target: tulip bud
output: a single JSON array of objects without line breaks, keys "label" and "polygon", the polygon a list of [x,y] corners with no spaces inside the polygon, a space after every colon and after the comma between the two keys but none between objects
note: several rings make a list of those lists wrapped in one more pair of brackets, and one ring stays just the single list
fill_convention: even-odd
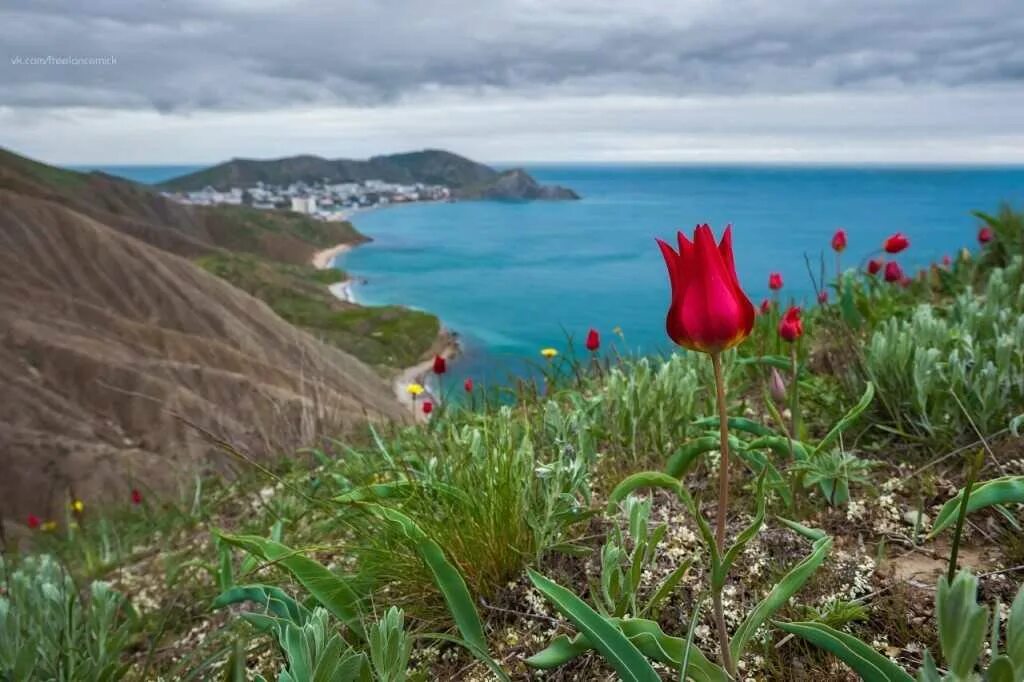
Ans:
[{"label": "tulip bud", "polygon": [[968,262],[972,260],[971,254],[969,250],[965,247],[960,250],[959,259],[963,262]]},{"label": "tulip bud", "polygon": [[880,259],[870,259],[867,265],[867,270],[868,274],[874,276],[882,269],[883,265],[883,261]]},{"label": "tulip bud", "polygon": [[763,315],[767,315],[771,311],[772,305],[770,300],[766,298],[761,302],[760,307],[760,313]]},{"label": "tulip bud", "polygon": [[666,320],[666,329],[669,336],[675,343],[687,349],[714,354],[738,345],[750,334],[754,321],[754,308],[740,286],[735,270],[730,226],[726,227],[721,240],[717,245],[711,228],[707,224],[696,227],[692,243],[681,231],[678,235],[679,253],[662,240],[657,240],[666,263],[671,284],[672,296]]},{"label": "tulip bud", "polygon": [[942,262],[943,266],[948,267],[952,265],[952,261],[951,257],[947,254],[942,257]]},{"label": "tulip bud", "polygon": [[440,375],[446,373],[446,360],[443,356],[439,355],[435,355],[432,368],[434,373]]},{"label": "tulip bud", "polygon": [[885,264],[884,278],[886,282],[892,283],[901,281],[904,277],[903,272],[899,264],[893,260]]},{"label": "tulip bud", "polygon": [[817,300],[819,304],[823,305],[827,304],[828,300],[828,290],[822,289],[817,296]]},{"label": "tulip bud", "polygon": [[472,393],[474,386],[472,378],[467,378],[464,382],[464,390],[468,393]]},{"label": "tulip bud", "polygon": [[431,414],[433,407],[433,403],[430,401],[424,401],[422,404],[422,410],[425,415]]},{"label": "tulip bud", "polygon": [[137,489],[132,489],[130,494],[131,502],[135,505],[141,504],[143,498],[141,492]]},{"label": "tulip bud", "polygon": [[883,245],[884,250],[888,253],[895,254],[905,250],[909,245],[909,241],[907,237],[898,231],[886,239]]},{"label": "tulip bud", "polygon": [[783,281],[781,273],[776,272],[772,272],[769,276],[769,287],[772,291],[776,291],[780,290],[783,286]]},{"label": "tulip bud", "polygon": [[598,331],[592,328],[591,328],[588,333],[585,344],[588,351],[595,352],[600,348],[600,337]]},{"label": "tulip bud", "polygon": [[773,401],[780,407],[786,404],[787,396],[787,387],[785,382],[779,371],[773,367],[771,371],[769,382],[769,394]]},{"label": "tulip bud", "polygon": [[838,253],[844,251],[847,245],[847,236],[845,231],[841,228],[834,233],[831,244],[834,251]]},{"label": "tulip bud", "polygon": [[41,524],[40,518],[34,514],[29,514],[27,518],[27,525],[29,529],[35,530],[39,528]]},{"label": "tulip bud", "polygon": [[978,233],[978,239],[979,243],[983,246],[990,242],[993,238],[994,234],[991,228],[987,226],[983,226]]},{"label": "tulip bud", "polygon": [[779,323],[778,332],[781,338],[788,342],[794,342],[803,335],[803,329],[801,317],[801,311],[799,307],[792,306],[785,313]]}]

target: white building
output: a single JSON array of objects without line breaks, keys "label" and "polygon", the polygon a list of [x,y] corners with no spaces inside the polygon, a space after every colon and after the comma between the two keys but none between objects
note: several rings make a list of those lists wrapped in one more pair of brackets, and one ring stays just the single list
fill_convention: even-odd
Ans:
[{"label": "white building", "polygon": [[309,196],[305,196],[301,197],[291,197],[291,210],[303,214],[315,214],[317,211],[317,205],[315,197]]}]

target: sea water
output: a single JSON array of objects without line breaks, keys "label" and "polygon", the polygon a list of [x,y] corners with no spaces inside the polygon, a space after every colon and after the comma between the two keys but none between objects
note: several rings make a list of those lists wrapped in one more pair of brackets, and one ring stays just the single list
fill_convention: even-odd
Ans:
[{"label": "sea water", "polygon": [[[847,230],[850,245],[842,255],[842,267],[861,267],[889,234],[900,230],[909,237],[912,246],[897,257],[908,274],[966,246],[975,249],[978,220],[969,213],[975,209],[994,211],[1002,200],[1024,205],[1024,168],[864,168],[541,165],[527,168],[540,182],[566,185],[584,197],[578,202],[471,202],[414,204],[356,214],[355,227],[375,240],[340,257],[336,264],[366,283],[355,286],[356,299],[365,304],[401,304],[431,311],[461,337],[464,353],[447,377],[455,388],[469,375],[478,383],[502,381],[523,371],[529,362],[542,362],[539,349],[550,346],[565,352],[571,337],[579,353],[588,328],[598,329],[606,347],[613,342],[623,352],[656,353],[670,350],[663,326],[670,293],[665,268],[654,238],[660,235],[672,244],[677,228],[690,232],[697,223],[709,222],[718,234],[727,223],[733,224],[735,255],[740,281],[756,305],[767,294],[768,273],[778,270],[784,277],[783,299],[813,305],[811,275],[834,274],[835,260],[828,244],[837,226]],[[145,183],[173,176],[170,168],[152,167],[100,168]]]},{"label": "sea water", "polygon": [[908,274],[965,246],[976,248],[977,221],[971,209],[995,210],[1004,199],[1020,205],[1024,199],[1024,169],[979,169],[596,166],[541,166],[528,168],[539,181],[569,186],[583,197],[579,202],[475,202],[416,204],[355,215],[354,224],[375,241],[341,256],[336,264],[367,282],[354,288],[357,300],[370,304],[401,303],[433,312],[463,339],[464,356],[453,365],[452,384],[467,376],[497,382],[523,370],[524,360],[541,363],[540,348],[551,346],[564,351],[571,337],[579,354],[588,328],[598,329],[604,341],[628,352],[657,353],[671,350],[664,326],[670,286],[655,236],[673,243],[677,228],[690,232],[697,223],[709,222],[718,234],[731,222],[738,276],[756,306],[768,294],[768,274],[778,270],[784,277],[783,299],[813,305],[812,276],[834,276],[835,260],[829,241],[837,226],[847,230],[849,245],[841,257],[842,267],[861,267],[888,235],[899,230],[909,236],[911,247],[897,257]]}]

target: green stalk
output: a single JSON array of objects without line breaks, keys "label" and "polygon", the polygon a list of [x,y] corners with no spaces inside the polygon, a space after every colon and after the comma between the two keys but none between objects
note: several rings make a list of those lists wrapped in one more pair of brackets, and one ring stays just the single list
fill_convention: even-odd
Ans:
[{"label": "green stalk", "polygon": [[[728,421],[725,386],[720,352],[711,354],[715,378],[720,427],[720,443],[719,490],[716,525],[716,543],[718,555],[722,557],[726,552],[725,540],[729,491],[729,458]],[[722,601],[721,589],[712,589],[713,610],[719,643],[720,660],[724,669],[731,678],[736,678],[736,673],[729,646],[730,640],[725,622]]]},{"label": "green stalk", "polygon": [[798,349],[799,339],[792,344],[791,353],[791,366],[792,380],[791,403],[791,418],[792,424],[790,437],[795,440],[799,440],[800,436],[799,430],[800,426],[799,392],[798,369]]},{"label": "green stalk", "polygon": [[947,584],[952,585],[957,569],[957,562],[962,533],[967,514],[970,495],[978,473],[984,460],[984,451],[980,449],[974,460],[969,464],[967,478],[963,491],[952,542],[950,557],[947,570]]}]

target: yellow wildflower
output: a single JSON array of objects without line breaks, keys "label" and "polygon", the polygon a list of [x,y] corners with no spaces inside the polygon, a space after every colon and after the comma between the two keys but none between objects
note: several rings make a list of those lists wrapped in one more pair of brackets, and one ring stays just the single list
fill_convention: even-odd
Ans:
[{"label": "yellow wildflower", "polygon": [[54,532],[57,528],[57,523],[51,520],[50,521],[46,521],[41,524],[40,529],[45,532]]},{"label": "yellow wildflower", "polygon": [[81,514],[84,510],[84,503],[80,500],[77,499],[72,502],[70,506],[72,511],[77,514]]},{"label": "yellow wildflower", "polygon": [[556,349],[548,347],[549,348],[544,348],[540,351],[542,356],[548,359],[552,359],[558,355],[558,351]]},{"label": "yellow wildflower", "polygon": [[423,393],[425,389],[421,384],[416,383],[412,383],[406,386],[406,392],[414,397],[418,396]]}]

